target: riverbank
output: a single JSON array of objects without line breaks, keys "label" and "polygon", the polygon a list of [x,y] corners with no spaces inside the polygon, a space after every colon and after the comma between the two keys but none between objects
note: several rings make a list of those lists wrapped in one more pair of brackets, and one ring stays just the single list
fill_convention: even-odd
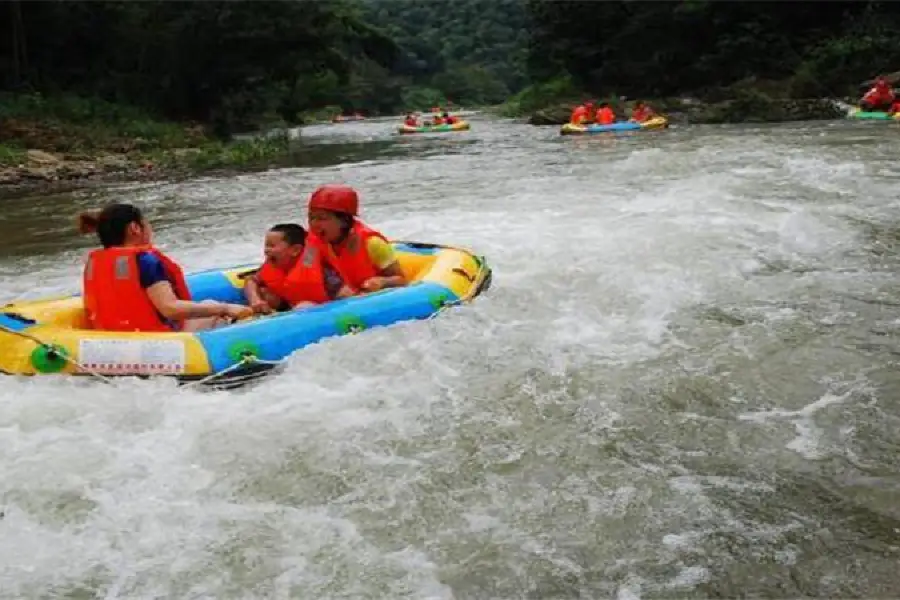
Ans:
[{"label": "riverbank", "polygon": [[3,96],[0,103],[0,198],[45,191],[51,192],[119,181],[147,181],[182,178],[209,172],[238,172],[258,169],[289,160],[293,150],[289,135],[283,135],[227,141],[216,139],[201,124],[178,124],[155,119],[138,110],[104,102],[73,97],[46,98],[36,95]]},{"label": "riverbank", "polygon": [[[836,101],[829,99],[796,99],[760,98],[750,101],[738,98],[711,103],[693,98],[663,98],[645,100],[656,112],[666,115],[671,123],[684,124],[763,123],[840,119],[846,116],[846,111]],[[536,111],[528,116],[528,123],[534,125],[561,125],[568,122],[574,104],[570,101],[556,104]],[[622,117],[630,113],[633,102],[613,103],[614,109]]]},{"label": "riverbank", "polygon": [[[729,86],[703,90],[677,97],[657,98],[643,98],[655,111],[667,115],[672,123],[689,124],[762,123],[839,119],[846,116],[846,109],[836,99],[820,97],[798,97],[796,85],[789,80],[778,82],[749,79]],[[544,83],[531,86],[498,108],[498,113],[508,117],[523,118],[533,125],[561,125],[569,121],[572,107],[593,95],[577,89],[570,78],[560,78]],[[636,99],[624,101],[616,97],[594,97],[596,102],[607,101],[619,115],[624,116],[629,113]],[[853,99],[842,99],[849,104]]]}]

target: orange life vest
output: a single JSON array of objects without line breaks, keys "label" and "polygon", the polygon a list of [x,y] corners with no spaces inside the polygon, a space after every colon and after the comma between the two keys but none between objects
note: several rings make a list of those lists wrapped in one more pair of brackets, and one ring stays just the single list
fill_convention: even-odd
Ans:
[{"label": "orange life vest", "polygon": [[365,281],[379,274],[379,270],[372,262],[367,249],[367,243],[370,238],[377,237],[387,242],[387,238],[358,220],[354,220],[354,223],[347,237],[336,250],[333,246],[320,241],[314,242],[314,244],[321,244],[327,249],[329,262],[338,272],[346,284],[355,290],[360,289]]},{"label": "orange life vest", "polygon": [[644,107],[637,109],[632,110],[632,119],[636,121],[641,122],[645,121],[652,116],[652,111],[648,107],[644,106]]},{"label": "orange life vest", "polygon": [[262,284],[276,295],[293,306],[301,302],[310,302],[321,304],[330,301],[325,285],[322,245],[312,240],[313,235],[308,235],[306,245],[303,252],[293,267],[286,272],[267,262],[258,271],[257,276]]},{"label": "orange life vest", "polygon": [[895,96],[893,90],[889,87],[885,86],[883,87],[875,86],[868,91],[863,98],[863,101],[875,105],[889,104],[893,101]]},{"label": "orange life vest", "polygon": [[[140,331],[157,332],[172,331],[173,327],[163,319],[141,285],[138,261],[138,253],[152,254],[160,260],[177,298],[181,300],[190,300],[191,296],[182,270],[178,264],[152,246],[125,246],[93,250],[88,256],[83,277],[83,288],[84,304],[88,321],[92,329],[110,331]],[[181,321],[174,324],[176,330],[181,328]]]},{"label": "orange life vest", "polygon": [[574,124],[581,124],[588,116],[588,111],[585,105],[579,105],[573,109],[570,119],[570,122]]},{"label": "orange life vest", "polygon": [[608,125],[614,123],[615,119],[615,115],[613,111],[609,107],[605,107],[597,110],[595,117],[596,123],[604,125]]}]

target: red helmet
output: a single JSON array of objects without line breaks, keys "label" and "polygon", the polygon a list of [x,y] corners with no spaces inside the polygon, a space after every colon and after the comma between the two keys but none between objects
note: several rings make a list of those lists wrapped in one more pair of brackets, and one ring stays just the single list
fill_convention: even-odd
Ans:
[{"label": "red helmet", "polygon": [[350,186],[338,184],[327,184],[320,187],[313,192],[309,199],[308,210],[318,209],[355,216],[358,214],[359,198],[357,192]]}]

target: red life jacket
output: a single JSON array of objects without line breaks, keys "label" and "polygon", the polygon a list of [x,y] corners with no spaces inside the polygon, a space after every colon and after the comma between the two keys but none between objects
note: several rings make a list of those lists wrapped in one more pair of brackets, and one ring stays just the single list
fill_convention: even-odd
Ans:
[{"label": "red life jacket", "polygon": [[[368,253],[367,243],[370,238],[377,237],[388,243],[387,237],[372,229],[360,221],[355,219],[352,227],[346,239],[337,248],[318,240],[314,243],[323,245],[328,253],[328,261],[338,272],[346,284],[354,290],[359,290],[364,282],[372,277],[379,275],[379,270],[373,263]],[[309,236],[306,242],[309,243]]]},{"label": "red life jacket", "polygon": [[895,97],[892,89],[887,86],[875,86],[868,91],[863,98],[863,101],[877,106],[892,103]]},{"label": "red life jacket", "polygon": [[308,235],[306,246],[303,252],[293,267],[287,273],[267,261],[260,269],[257,274],[260,282],[273,293],[293,306],[301,302],[310,302],[321,304],[330,301],[325,285],[322,247],[318,244],[311,242],[313,236]]},{"label": "red life jacket", "polygon": [[581,124],[588,116],[588,108],[584,105],[577,105],[573,110],[570,117],[570,123],[575,124]]},{"label": "red life jacket", "polygon": [[[160,260],[177,298],[181,300],[190,300],[191,296],[182,270],[179,265],[157,249],[149,246],[112,247],[94,250],[88,256],[83,277],[83,288],[84,304],[89,325],[94,329],[108,331],[136,331],[157,332],[172,331],[173,327],[163,319],[141,285],[137,254],[145,253],[153,255]],[[178,321],[175,325],[176,330],[181,328],[182,323]]]},{"label": "red life jacket", "polygon": [[632,119],[639,122],[643,122],[649,119],[652,115],[652,111],[648,107],[644,106],[644,107],[637,109],[632,109]]},{"label": "red life jacket", "polygon": [[607,125],[615,123],[615,115],[613,111],[608,107],[604,107],[597,110],[595,117],[595,122],[602,125]]}]

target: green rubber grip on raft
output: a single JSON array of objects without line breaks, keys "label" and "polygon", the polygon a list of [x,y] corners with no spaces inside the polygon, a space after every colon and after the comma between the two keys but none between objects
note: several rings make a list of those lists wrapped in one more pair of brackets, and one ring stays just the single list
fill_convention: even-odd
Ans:
[{"label": "green rubber grip on raft", "polygon": [[228,357],[235,363],[240,362],[249,357],[258,358],[260,354],[260,348],[254,343],[246,341],[237,341],[230,345],[227,351]]},{"label": "green rubber grip on raft", "polygon": [[359,317],[351,315],[341,317],[337,321],[337,328],[342,334],[355,333],[365,330],[367,326]]},{"label": "green rubber grip on raft", "polygon": [[68,357],[68,351],[63,347],[52,345],[42,345],[35,348],[31,353],[30,358],[32,365],[38,372],[46,374],[55,373],[62,371],[66,365]]},{"label": "green rubber grip on raft", "polygon": [[437,310],[441,309],[449,303],[449,295],[441,293],[443,294],[434,294],[430,296],[429,300],[432,306]]}]

